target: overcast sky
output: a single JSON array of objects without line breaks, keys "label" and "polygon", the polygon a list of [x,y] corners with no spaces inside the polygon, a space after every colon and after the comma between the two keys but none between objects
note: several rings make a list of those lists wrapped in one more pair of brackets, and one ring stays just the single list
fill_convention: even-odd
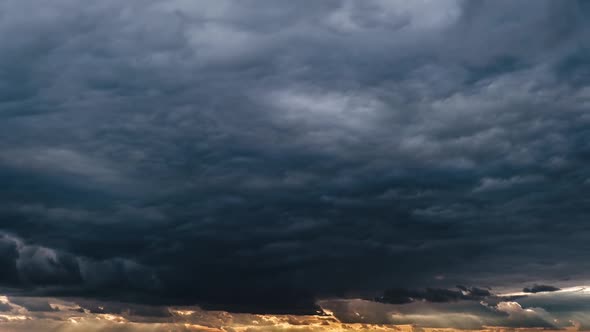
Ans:
[{"label": "overcast sky", "polygon": [[[67,319],[47,301],[68,301],[69,310],[83,311],[102,302],[163,310],[167,318],[174,308],[189,306],[204,321],[214,313],[304,315],[324,314],[343,324],[412,324],[416,326],[478,328],[489,326],[561,328],[590,328],[590,308],[577,305],[590,292],[580,291],[543,292],[590,284],[590,3],[585,1],[423,0],[124,0],[1,0],[0,5],[0,292],[8,297],[0,302],[0,317],[29,317],[32,325],[39,318],[9,297],[41,300],[44,314]],[[428,313],[469,313],[475,320],[459,317],[455,321],[424,319]],[[503,296],[528,288],[526,295]]]}]

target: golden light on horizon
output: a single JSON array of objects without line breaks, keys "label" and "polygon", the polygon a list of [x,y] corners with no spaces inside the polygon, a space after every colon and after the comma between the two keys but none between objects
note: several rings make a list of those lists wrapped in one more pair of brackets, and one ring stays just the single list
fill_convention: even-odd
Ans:
[{"label": "golden light on horizon", "polygon": [[[559,303],[584,304],[587,300],[587,286],[577,286],[554,292],[543,292],[519,298],[496,297],[497,302],[490,304],[484,301],[461,301],[437,303],[422,301],[399,305],[376,302],[362,299],[334,299],[318,301],[322,314],[309,315],[232,313],[225,311],[209,311],[195,306],[165,307],[138,305],[128,303],[92,302],[51,298],[15,297],[0,296],[0,301],[7,311],[0,313],[0,332],[50,331],[55,332],[106,332],[110,331],[139,332],[189,332],[193,331],[210,332],[344,332],[348,331],[357,332],[371,331],[384,332],[513,332],[586,331],[590,317],[583,309],[563,315],[548,312],[535,300],[545,303]],[[98,313],[91,308],[98,308]]]}]

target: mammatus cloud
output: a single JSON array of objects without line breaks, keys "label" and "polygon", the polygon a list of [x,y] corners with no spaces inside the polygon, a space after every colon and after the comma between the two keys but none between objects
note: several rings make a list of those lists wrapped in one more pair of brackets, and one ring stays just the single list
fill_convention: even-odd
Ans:
[{"label": "mammatus cloud", "polygon": [[[183,306],[233,313],[313,316],[322,311],[322,300],[379,299],[363,302],[384,314],[374,321],[442,327],[531,326],[538,328],[571,328],[570,320],[587,327],[586,309],[568,305],[563,292],[532,287],[528,293],[514,291],[545,283],[563,289],[586,283],[589,277],[590,140],[589,90],[590,8],[586,1],[433,0],[411,1],[362,0],[207,0],[106,0],[89,3],[78,0],[0,0],[0,221],[0,289],[9,296],[118,302],[162,308]],[[1,313],[15,305],[28,308],[26,316],[49,308],[20,301],[0,306]],[[362,324],[332,309],[341,324]],[[552,294],[550,306],[529,302]],[[443,318],[433,313],[463,306]],[[94,323],[100,310],[89,305]]]}]

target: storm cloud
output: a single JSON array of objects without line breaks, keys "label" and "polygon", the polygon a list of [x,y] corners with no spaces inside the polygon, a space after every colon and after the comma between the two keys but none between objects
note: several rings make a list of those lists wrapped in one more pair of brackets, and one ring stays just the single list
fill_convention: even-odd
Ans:
[{"label": "storm cloud", "polygon": [[525,287],[522,292],[529,293],[550,292],[558,291],[561,289],[559,288],[554,286],[548,285],[536,285],[535,283],[535,285],[529,288],[530,287]]},{"label": "storm cloud", "polygon": [[458,290],[450,289],[428,288],[424,290],[406,289],[397,288],[386,290],[383,295],[375,299],[380,302],[395,304],[404,304],[416,301],[441,302],[455,302],[461,300],[475,300],[479,301],[492,296],[492,293],[486,289],[481,289],[476,287],[470,288],[463,286],[457,286]]},{"label": "storm cloud", "polygon": [[[8,296],[51,296],[152,305],[196,305],[204,309],[252,313],[321,314],[320,299],[376,298],[395,288],[388,302],[416,306],[414,299],[458,305],[466,301],[523,326],[556,327],[535,307],[494,303],[492,310],[464,297],[485,298],[488,286],[499,292],[546,284],[561,288],[582,283],[590,276],[590,223],[590,87],[590,5],[583,1],[434,0],[430,1],[275,0],[155,1],[4,0],[0,2],[0,253],[0,287]],[[479,287],[448,290],[458,284]]]}]

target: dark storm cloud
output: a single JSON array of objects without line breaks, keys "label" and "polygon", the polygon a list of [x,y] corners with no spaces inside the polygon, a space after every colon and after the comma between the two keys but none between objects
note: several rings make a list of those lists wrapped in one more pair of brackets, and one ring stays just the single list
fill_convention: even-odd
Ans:
[{"label": "dark storm cloud", "polygon": [[397,288],[386,290],[382,296],[375,299],[380,302],[395,304],[404,304],[416,301],[441,302],[455,302],[461,300],[475,300],[480,301],[492,295],[489,290],[478,288],[477,287],[469,288],[462,286],[456,286],[459,290],[435,288],[427,288],[423,290]]},{"label": "dark storm cloud", "polygon": [[558,291],[561,289],[559,288],[554,286],[548,285],[539,285],[535,284],[535,285],[529,288],[530,287],[525,287],[522,292],[529,293],[550,292]]},{"label": "dark storm cloud", "polygon": [[70,255],[64,255],[47,248],[26,245],[18,239],[6,235],[0,234],[0,247],[4,248],[2,267],[4,284],[15,285],[25,285],[29,284],[42,286],[56,284],[67,284],[80,280],[78,263]]},{"label": "dark storm cloud", "polygon": [[171,316],[169,309],[164,307],[160,307],[143,305],[125,303],[109,302],[103,302],[81,299],[79,299],[74,302],[79,305],[82,312],[87,311],[94,314],[116,314],[120,315],[123,314],[143,320],[151,318],[166,318]]},{"label": "dark storm cloud", "polygon": [[[589,6],[583,1],[305,1],[105,1],[84,4],[76,0],[43,2],[10,0],[0,3],[0,78],[0,230],[8,234],[0,238],[0,283],[19,295],[62,295],[147,303],[198,304],[206,308],[253,312],[315,313],[317,298],[358,296],[372,298],[394,284],[404,289],[448,288],[458,283],[521,288],[534,283],[572,283],[588,276],[590,157],[588,66]],[[420,293],[421,298],[462,299],[462,291]],[[471,291],[472,296],[485,296],[485,289]]]}]

